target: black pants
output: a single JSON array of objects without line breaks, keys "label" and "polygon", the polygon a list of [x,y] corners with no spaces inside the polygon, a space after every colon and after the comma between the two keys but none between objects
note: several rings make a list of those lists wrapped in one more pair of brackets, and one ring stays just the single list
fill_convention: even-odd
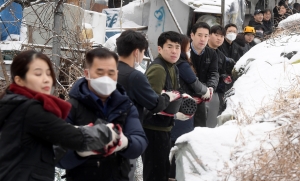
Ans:
[{"label": "black pants", "polygon": [[[176,167],[175,156],[173,156],[172,163],[171,164],[169,178],[175,178],[176,176]],[[174,147],[175,143],[175,141],[172,141],[171,143],[171,147]]]},{"label": "black pants", "polygon": [[195,112],[194,119],[194,127],[206,127],[207,114],[207,110],[206,107],[205,102],[203,102],[197,105],[197,107],[196,114]]},{"label": "black pants", "polygon": [[149,142],[148,146],[142,156],[143,162],[143,180],[146,181],[168,181],[169,176],[168,178],[170,168],[169,157],[169,153],[171,148],[170,137],[170,132],[157,131],[148,129],[144,129],[145,132]]}]

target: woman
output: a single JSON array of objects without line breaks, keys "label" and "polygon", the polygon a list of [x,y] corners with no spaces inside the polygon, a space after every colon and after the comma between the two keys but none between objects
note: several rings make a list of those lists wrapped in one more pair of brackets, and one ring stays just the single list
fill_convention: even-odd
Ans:
[{"label": "woman", "polygon": [[285,4],[281,4],[279,7],[278,15],[274,17],[274,26],[277,27],[280,22],[285,19],[290,15],[291,15],[289,11],[289,9],[287,5]]},{"label": "woman", "polygon": [[264,10],[263,23],[265,31],[264,33],[267,35],[271,34],[273,31],[273,27],[272,16],[271,9],[266,9]]},{"label": "woman", "polygon": [[100,150],[104,148],[108,148],[108,144],[113,145],[118,143],[119,136],[112,130],[113,125],[96,124],[95,126],[80,126],[76,128],[74,126],[67,124],[64,120],[67,116],[71,107],[69,103],[50,95],[51,90],[55,84],[55,75],[49,58],[45,55],[31,50],[19,53],[13,60],[11,67],[11,75],[13,83],[9,86],[4,94],[0,96],[0,180],[11,181],[41,180],[46,181],[54,181],[54,169],[55,167],[53,145],[57,145],[67,148],[79,151],[83,151]]},{"label": "woman", "polygon": [[[208,88],[198,80],[194,71],[190,58],[190,39],[185,35],[181,35],[181,41],[182,39],[181,48],[181,54],[179,59],[176,64],[178,68],[179,72],[180,80],[180,85],[183,92],[193,96],[197,103],[198,104],[202,102],[200,98],[204,95],[206,94],[210,94],[210,92]],[[174,146],[176,139],[182,135],[191,131],[194,129],[194,122],[193,118],[192,118],[185,121],[175,120],[175,124],[171,131],[171,136],[172,146]],[[176,173],[175,172],[176,169],[175,164],[175,160],[173,159],[170,172],[170,178],[175,178]]]}]

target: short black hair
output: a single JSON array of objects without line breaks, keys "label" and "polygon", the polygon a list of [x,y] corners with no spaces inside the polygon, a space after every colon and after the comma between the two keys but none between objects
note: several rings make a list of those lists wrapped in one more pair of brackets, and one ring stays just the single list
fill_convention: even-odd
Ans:
[{"label": "short black hair", "polygon": [[180,37],[180,34],[176,32],[172,31],[167,31],[169,32],[164,32],[159,36],[158,41],[158,46],[162,47],[163,49],[163,45],[168,41],[166,40],[170,40],[172,42],[177,43],[181,45],[182,41]]},{"label": "short black hair", "polygon": [[97,58],[95,57],[102,59],[110,58],[114,58],[116,62],[117,65],[118,63],[118,55],[114,52],[113,52],[108,49],[104,47],[98,47],[100,48],[96,48],[87,52],[85,59],[85,65],[84,65],[86,68],[91,66],[93,64],[94,58]]},{"label": "short black hair", "polygon": [[139,49],[140,51],[147,50],[148,48],[148,42],[143,34],[132,30],[127,30],[123,32],[122,33],[116,40],[117,49],[117,53],[121,56],[128,57],[135,49]]},{"label": "short black hair", "polygon": [[212,35],[212,33],[221,35],[225,36],[226,35],[226,31],[225,28],[221,27],[223,26],[217,25],[215,25],[211,27],[210,35],[211,33]]},{"label": "short black hair", "polygon": [[298,3],[294,3],[293,8],[296,9],[300,8],[300,4]]},{"label": "short black hair", "polygon": [[232,23],[230,23],[225,26],[225,31],[227,31],[229,27],[235,27],[238,31],[237,25]]},{"label": "short black hair", "polygon": [[263,10],[264,14],[268,12],[270,12],[272,15],[272,13],[271,9],[265,9]]},{"label": "short black hair", "polygon": [[197,30],[197,29],[202,28],[207,29],[209,31],[209,35],[211,30],[210,31],[210,27],[207,23],[203,22],[197,22],[199,23],[195,23],[192,28],[192,33],[195,34],[196,34]]}]

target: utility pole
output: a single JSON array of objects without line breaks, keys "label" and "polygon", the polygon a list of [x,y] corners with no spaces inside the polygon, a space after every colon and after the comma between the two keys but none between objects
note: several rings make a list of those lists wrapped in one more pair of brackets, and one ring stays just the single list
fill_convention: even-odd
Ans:
[{"label": "utility pole", "polygon": [[63,14],[63,0],[55,0],[54,20],[53,33],[53,37],[52,56],[52,60],[55,65],[55,71],[57,78],[59,74],[60,59],[61,55],[61,39],[60,37],[62,33]]}]

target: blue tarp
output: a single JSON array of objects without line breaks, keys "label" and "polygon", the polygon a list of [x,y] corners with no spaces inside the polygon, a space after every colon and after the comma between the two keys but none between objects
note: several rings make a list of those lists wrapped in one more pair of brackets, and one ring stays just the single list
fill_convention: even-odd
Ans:
[{"label": "blue tarp", "polygon": [[[16,34],[20,35],[20,31],[22,18],[23,10],[20,4],[16,3],[13,2],[10,6],[6,7],[3,11],[0,12],[1,19],[0,20],[0,24],[1,40],[6,40],[6,39],[9,35],[10,34]],[[0,0],[0,7],[5,1],[7,0]]]}]

